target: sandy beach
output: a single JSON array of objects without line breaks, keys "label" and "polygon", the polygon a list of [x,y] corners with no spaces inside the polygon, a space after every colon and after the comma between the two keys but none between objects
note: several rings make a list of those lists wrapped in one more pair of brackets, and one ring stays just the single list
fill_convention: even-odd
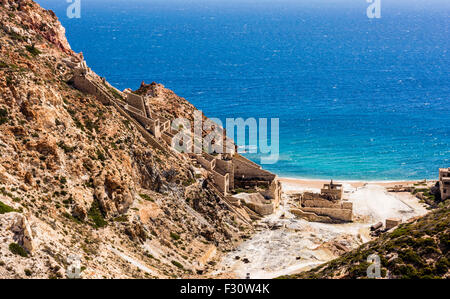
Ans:
[{"label": "sandy beach", "polygon": [[[287,178],[282,177],[280,180],[283,184],[283,191],[287,192],[306,189],[314,189],[316,190],[322,188],[323,184],[330,182],[330,180],[324,180]],[[412,186],[420,181],[345,181],[347,180],[341,181],[338,180],[334,183],[341,183],[345,186],[349,186],[354,188],[358,188],[368,184],[382,186],[386,188],[393,187],[397,185],[408,186]]]}]

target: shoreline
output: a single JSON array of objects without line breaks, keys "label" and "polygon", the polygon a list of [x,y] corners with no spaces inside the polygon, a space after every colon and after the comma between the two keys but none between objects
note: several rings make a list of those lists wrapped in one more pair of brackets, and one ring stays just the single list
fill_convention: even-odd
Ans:
[{"label": "shoreline", "polygon": [[[368,180],[367,181],[361,180],[332,180],[336,183],[339,183],[356,188],[369,184],[379,185],[385,187],[393,187],[396,185],[400,185],[409,186],[425,181],[423,180],[385,180],[387,181],[380,180],[376,180],[372,181]],[[320,179],[295,178],[285,177],[279,177],[279,179],[282,183],[296,186],[306,188],[322,188],[323,184],[330,182],[330,180]],[[435,182],[438,180],[430,180],[426,179],[427,184],[431,182]]]}]

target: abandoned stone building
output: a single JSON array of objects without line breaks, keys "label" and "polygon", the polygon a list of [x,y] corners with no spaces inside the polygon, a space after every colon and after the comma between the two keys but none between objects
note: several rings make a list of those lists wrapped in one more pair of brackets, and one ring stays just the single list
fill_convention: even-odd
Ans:
[{"label": "abandoned stone building", "polygon": [[448,168],[443,168],[439,169],[439,182],[441,197],[442,200],[445,200],[450,198],[450,167]]},{"label": "abandoned stone building", "polygon": [[263,169],[257,164],[249,160],[237,153],[231,154],[218,154],[214,156],[206,153],[198,155],[192,155],[202,167],[208,170],[217,188],[231,204],[238,207],[242,207],[246,210],[249,209],[253,212],[248,211],[252,217],[256,219],[261,216],[272,214],[279,205],[281,198],[281,184],[278,180],[277,176]]},{"label": "abandoned stone building", "polygon": [[298,199],[298,206],[290,211],[297,216],[305,219],[309,221],[330,223],[343,222],[351,222],[353,219],[353,203],[342,200],[343,192],[342,185],[338,184],[334,184],[332,180],[329,184],[325,184],[320,194],[307,192],[303,193]]},{"label": "abandoned stone building", "polygon": [[[228,204],[243,211],[247,218],[255,219],[272,213],[279,205],[281,197],[281,184],[276,175],[262,169],[261,166],[247,159],[236,152],[236,147],[233,142],[229,142],[228,137],[224,134],[223,145],[225,154],[209,154],[205,152],[198,154],[188,154],[190,158],[196,161],[207,173],[208,178],[212,181],[214,186]],[[65,64],[74,69],[74,75],[70,82],[76,89],[95,96],[104,104],[113,105],[121,114],[134,123],[147,141],[154,146],[162,150],[172,149],[173,142],[182,142],[174,139],[178,132],[171,128],[171,120],[164,118],[155,113],[144,96],[135,94],[130,90],[120,91],[111,86],[88,68],[84,61],[79,62],[67,60]],[[187,143],[187,148],[192,148],[193,142],[190,138]],[[332,184],[330,192],[334,192],[336,186]],[[177,155],[182,154],[177,151]]]},{"label": "abandoned stone building", "polygon": [[328,184],[324,184],[324,186],[321,190],[321,194],[326,197],[327,197],[332,200],[341,200],[343,196],[343,191],[342,184],[334,184],[332,179],[331,182]]}]

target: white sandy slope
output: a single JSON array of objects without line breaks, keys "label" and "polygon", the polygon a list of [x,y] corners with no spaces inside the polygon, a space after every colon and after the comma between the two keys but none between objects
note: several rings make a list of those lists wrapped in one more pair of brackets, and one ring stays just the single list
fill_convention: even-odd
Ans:
[{"label": "white sandy slope", "polygon": [[375,222],[383,222],[388,218],[399,218],[405,221],[415,216],[424,215],[427,211],[424,206],[420,205],[415,197],[407,193],[388,193],[384,187],[374,184],[369,184],[361,188],[359,188],[349,195],[349,201],[353,202],[353,206],[354,214],[358,216],[364,216],[368,217],[368,221]]}]

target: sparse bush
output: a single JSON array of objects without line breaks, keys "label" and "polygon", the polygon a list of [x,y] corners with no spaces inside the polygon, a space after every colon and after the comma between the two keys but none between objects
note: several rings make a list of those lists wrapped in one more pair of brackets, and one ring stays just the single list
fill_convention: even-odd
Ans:
[{"label": "sparse bush", "polygon": [[95,229],[96,228],[101,228],[107,225],[107,223],[101,210],[99,204],[97,200],[94,200],[90,209],[88,213],[89,218],[93,221]]},{"label": "sparse bush", "polygon": [[175,266],[180,269],[184,269],[183,265],[180,263],[176,261],[172,260],[171,263]]},{"label": "sparse bush", "polygon": [[12,212],[16,211],[11,207],[7,205],[0,201],[0,214],[4,214]]},{"label": "sparse bush", "polygon": [[114,221],[119,222],[126,222],[128,221],[128,217],[126,215],[123,215],[119,216],[115,218],[114,217]]},{"label": "sparse bush", "polygon": [[170,182],[177,176],[178,172],[174,169],[171,169],[163,172],[163,177],[169,182]]},{"label": "sparse bush", "polygon": [[154,202],[154,199],[153,199],[149,196],[145,194],[139,194],[140,197],[145,200],[148,201]]},{"label": "sparse bush", "polygon": [[41,51],[36,48],[35,49],[35,45],[28,45],[27,44],[26,49],[33,57],[35,57],[41,54]]},{"label": "sparse bush", "polygon": [[9,249],[13,254],[18,255],[22,257],[28,257],[28,254],[25,249],[18,244],[16,243],[12,243],[10,244],[9,245]]},{"label": "sparse bush", "polygon": [[106,158],[104,154],[99,150],[97,150],[97,159],[104,162],[105,160],[106,162]]},{"label": "sparse bush", "polygon": [[187,187],[191,185],[196,182],[195,179],[189,179],[191,180],[184,181],[183,184],[184,187]]},{"label": "sparse bush", "polygon": [[4,123],[8,122],[8,111],[5,109],[0,109],[0,125],[4,124]]},{"label": "sparse bush", "polygon": [[450,264],[447,258],[443,257],[441,258],[440,258],[436,264],[435,268],[436,270],[436,274],[441,275],[443,275],[447,273],[449,268],[449,264]]},{"label": "sparse bush", "polygon": [[76,148],[74,147],[67,146],[63,141],[61,141],[57,143],[58,147],[59,147],[64,150],[64,151],[66,154],[74,152]]},{"label": "sparse bush", "polygon": [[181,238],[177,233],[173,232],[171,232],[170,235],[173,240],[179,240]]}]

